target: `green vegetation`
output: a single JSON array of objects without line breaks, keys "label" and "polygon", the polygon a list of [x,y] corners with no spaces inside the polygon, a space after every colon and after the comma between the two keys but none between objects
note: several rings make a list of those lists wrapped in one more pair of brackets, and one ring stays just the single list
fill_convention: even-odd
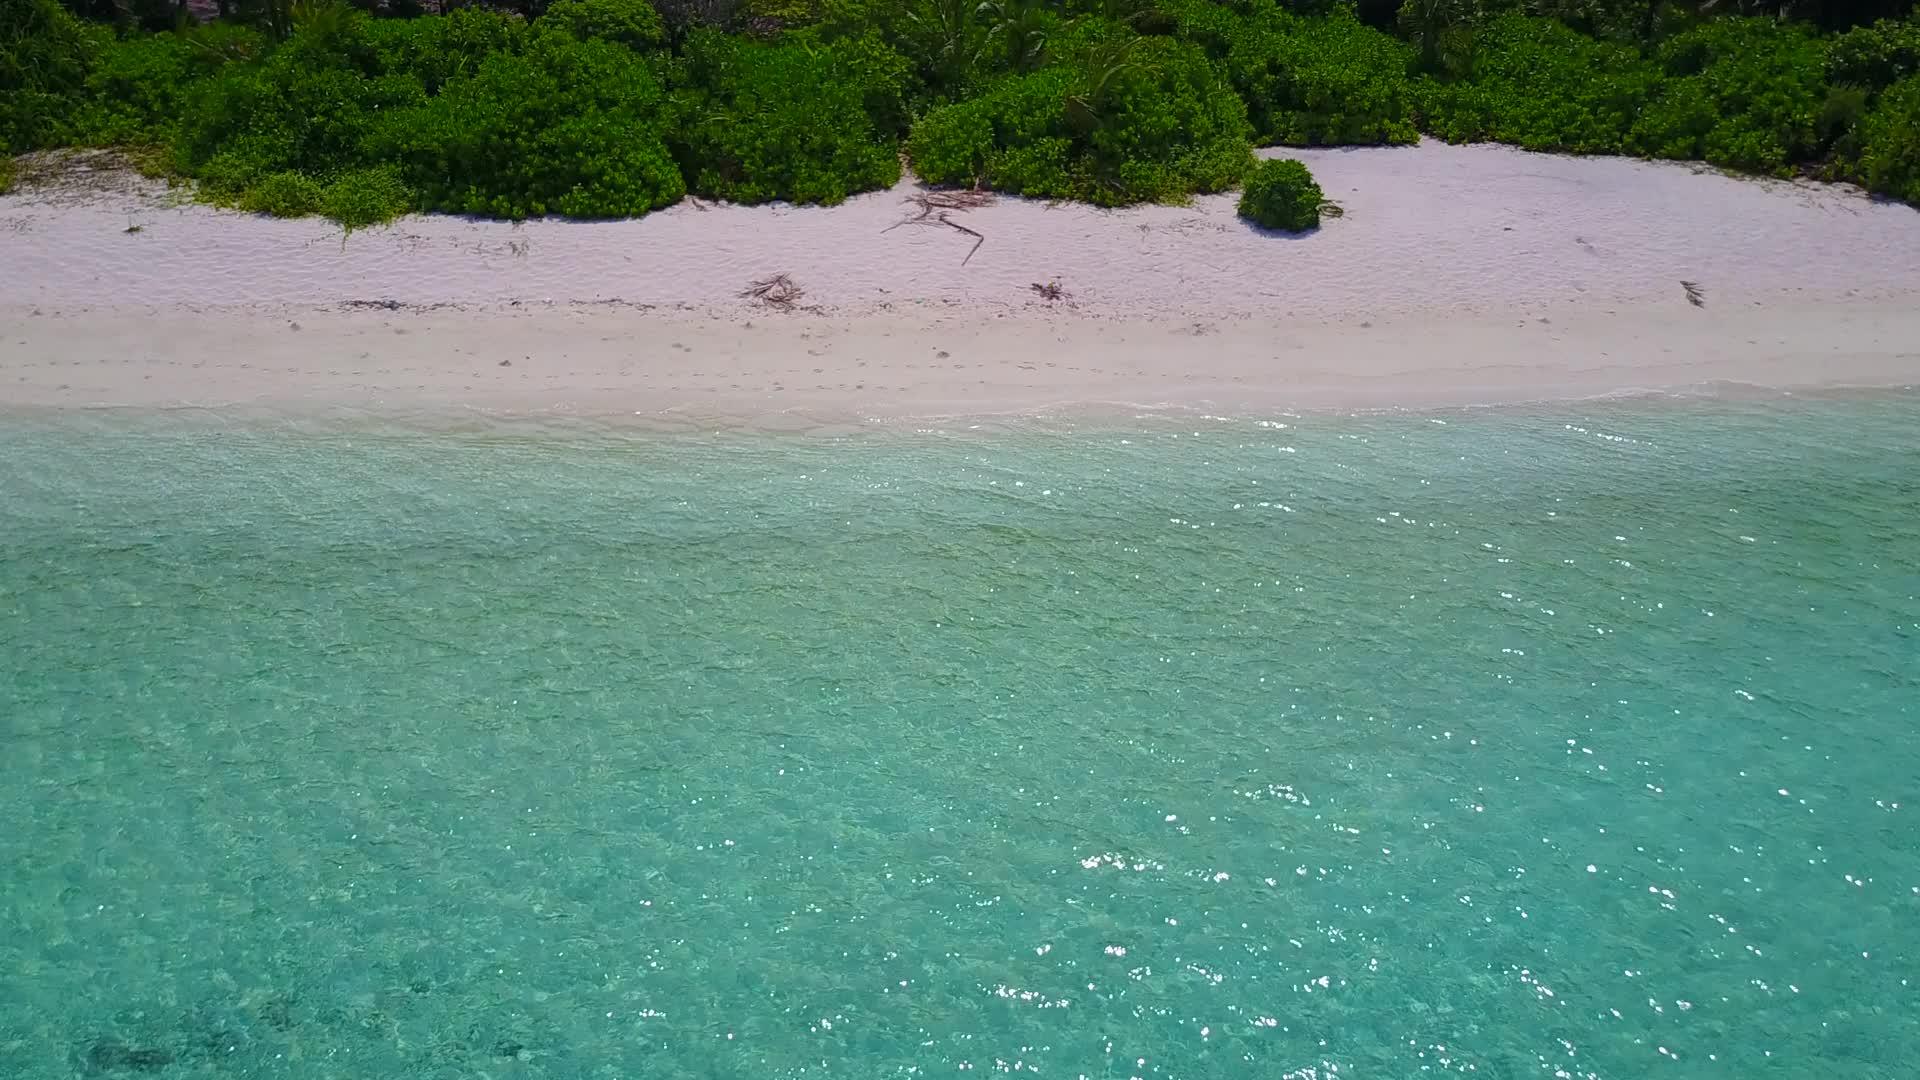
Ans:
[{"label": "green vegetation", "polygon": [[543,31],[537,22],[520,49],[487,53],[474,62],[471,72],[452,75],[431,98],[421,94],[375,119],[361,146],[361,166],[391,162],[418,193],[421,209],[511,218],[557,214],[581,218],[636,216],[680,200],[686,189],[663,140],[667,108],[666,91],[645,58],[620,45]]},{"label": "green vegetation", "polygon": [[1192,193],[1224,190],[1238,182],[1250,159],[1249,130],[1243,105],[1197,47],[1167,38],[1146,38],[1111,32],[1077,45],[1066,60],[1030,74],[1005,76],[976,98],[932,109],[916,124],[906,149],[918,176],[932,184],[983,185],[1004,191],[1038,197],[1078,199],[1107,206],[1146,201],[1173,201]]},{"label": "green vegetation", "polygon": [[1867,114],[1860,124],[1857,159],[1838,173],[1871,189],[1920,206],[1920,76],[1910,76],[1883,93],[1878,108]]},{"label": "green vegetation", "polygon": [[1251,13],[1243,17],[1209,0],[1172,0],[1167,8],[1177,35],[1200,44],[1224,71],[1247,106],[1259,143],[1303,146],[1397,144],[1416,141],[1413,85],[1408,76],[1415,52],[1408,45],[1359,21],[1352,8],[1338,7],[1321,16],[1301,17],[1269,3],[1248,5]]},{"label": "green vegetation", "polygon": [[91,31],[52,0],[0,0],[0,152],[15,153],[53,144],[69,136],[65,118],[84,91],[88,71],[103,46],[104,32]]},{"label": "green vegetation", "polygon": [[926,182],[1112,205],[1181,199],[1248,183],[1242,212],[1277,229],[1309,227],[1305,167],[1274,161],[1249,169],[1250,147],[1406,144],[1425,134],[1451,141],[1495,140],[1535,150],[1697,160],[1738,171],[1844,180],[1920,204],[1920,18],[1908,0],[1787,0],[1787,8],[1674,0],[1220,0],[533,0],[427,16],[418,0],[234,0],[231,21],[195,26],[158,0],[0,0],[0,149],[10,154],[59,145],[132,146],[218,203],[279,217],[320,213],[359,227],[415,209],[514,218],[552,214],[586,218],[640,215],[693,194],[741,202],[832,203],[897,182],[903,157]]},{"label": "green vegetation", "polygon": [[321,213],[350,229],[388,222],[408,211],[415,202],[412,192],[392,167],[376,167],[348,171],[336,176],[323,192],[319,208]]},{"label": "green vegetation", "polygon": [[658,11],[646,0],[556,0],[540,19],[545,26],[563,31],[580,40],[601,40],[639,50],[657,49],[666,43],[666,27]]},{"label": "green vegetation", "polygon": [[804,203],[838,204],[853,193],[891,186],[901,175],[897,138],[887,128],[900,122],[907,67],[905,60],[874,38],[848,38],[823,44],[802,38],[766,43],[703,29],[688,36],[675,101],[678,123],[671,142],[690,189],[699,194],[746,204],[780,199]]},{"label": "green vegetation", "polygon": [[1426,79],[1422,84],[1424,128],[1449,142],[1500,141],[1532,150],[1580,153],[1621,153],[1638,112],[1646,106],[1658,73],[1633,45],[1587,37],[1557,22],[1509,14],[1488,22],[1475,38],[1470,75]]},{"label": "green vegetation", "polygon": [[298,172],[286,171],[269,174],[261,178],[239,198],[239,205],[247,211],[279,217],[302,217],[319,213],[325,199],[326,188],[317,181]]},{"label": "green vegetation", "polygon": [[1324,194],[1303,163],[1292,159],[1263,160],[1249,170],[1238,206],[1239,215],[1265,228],[1294,232],[1318,228]]}]

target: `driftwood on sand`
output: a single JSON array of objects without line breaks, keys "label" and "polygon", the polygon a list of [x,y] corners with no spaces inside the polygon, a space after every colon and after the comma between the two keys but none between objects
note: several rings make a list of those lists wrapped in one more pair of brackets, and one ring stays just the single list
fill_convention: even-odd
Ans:
[{"label": "driftwood on sand", "polygon": [[805,295],[804,290],[793,281],[788,273],[782,272],[753,282],[739,294],[742,298],[753,299],[781,309],[789,309]]},{"label": "driftwood on sand", "polygon": [[969,210],[990,205],[994,200],[994,193],[987,191],[971,189],[917,192],[904,200],[919,207],[919,213],[882,230],[883,234],[903,225],[941,225],[974,237],[975,242],[961,263],[965,266],[984,243],[984,234],[953,221],[949,212]]}]

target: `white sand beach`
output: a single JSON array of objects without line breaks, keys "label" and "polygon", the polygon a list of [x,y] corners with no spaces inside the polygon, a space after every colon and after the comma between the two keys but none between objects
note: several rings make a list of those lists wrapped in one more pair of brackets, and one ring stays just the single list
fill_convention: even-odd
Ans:
[{"label": "white sand beach", "polygon": [[[1920,212],[1843,187],[1734,178],[1687,165],[1538,155],[1492,146],[1426,144],[1413,148],[1297,152],[1345,212],[1304,237],[1262,234],[1235,217],[1233,195],[1116,211],[1006,199],[978,208],[917,222],[911,182],[831,208],[681,205],[636,221],[507,223],[420,216],[346,236],[324,220],[278,221],[181,202],[151,182],[22,189],[0,202],[0,404],[36,406],[201,405],[465,407],[771,423],[790,415],[888,418],[1002,413],[1097,405],[1176,405],[1220,411],[1483,403],[1729,386],[1783,389],[1920,384]],[[784,272],[805,292],[790,310],[741,296],[751,282]],[[1058,283],[1064,298],[1048,301],[1033,286]],[[1705,304],[1690,304],[1682,281],[1698,285]]]}]

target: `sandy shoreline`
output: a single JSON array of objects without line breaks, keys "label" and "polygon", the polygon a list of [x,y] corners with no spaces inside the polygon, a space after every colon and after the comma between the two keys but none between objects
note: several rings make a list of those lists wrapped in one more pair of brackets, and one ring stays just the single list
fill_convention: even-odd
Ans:
[{"label": "sandy shoreline", "polygon": [[1522,318],[1402,319],[1280,327],[1257,320],[1163,320],[1054,315],[706,315],[565,307],[434,311],[291,310],[272,313],[164,313],[0,318],[0,332],[11,346],[0,366],[9,401],[28,406],[225,406],[431,409],[436,405],[605,417],[675,414],[693,420],[767,427],[785,413],[821,420],[1005,414],[1082,407],[1191,407],[1235,415],[1278,410],[1487,404],[1673,390],[1911,385],[1920,382],[1920,309],[1856,303],[1811,309],[1757,308],[1722,315],[1626,309],[1597,314],[1573,310]]},{"label": "sandy shoreline", "polygon": [[[29,191],[0,199],[0,403],[30,406],[225,405],[451,406],[607,415],[682,414],[750,421],[797,412],[848,417],[956,416],[1100,405],[1174,405],[1234,411],[1491,403],[1733,384],[1777,388],[1920,384],[1920,212],[1834,187],[1739,180],[1681,166],[1426,144],[1412,149],[1301,153],[1347,214],[1301,239],[1261,235],[1234,218],[1231,195],[1116,212],[1011,200],[953,215],[985,241],[937,223],[911,223],[910,186],[829,208],[680,206],[635,222],[507,224],[423,217],[345,237],[325,222],[268,220],[168,202],[149,186],[71,198]],[[806,290],[802,311],[768,310],[738,296],[748,281],[784,270]],[[1057,280],[1071,299],[1049,304],[1030,286]],[[1687,304],[1681,280],[1705,287],[1705,307]]]}]

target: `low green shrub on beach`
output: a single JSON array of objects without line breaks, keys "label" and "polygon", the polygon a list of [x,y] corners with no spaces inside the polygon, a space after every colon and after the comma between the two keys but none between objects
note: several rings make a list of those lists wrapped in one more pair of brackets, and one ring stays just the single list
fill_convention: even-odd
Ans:
[{"label": "low green shrub on beach", "polygon": [[17,175],[15,162],[12,156],[0,150],[0,196],[11,192],[15,184]]},{"label": "low green shrub on beach", "polygon": [[1424,129],[1450,142],[1500,141],[1532,150],[1583,153],[1620,153],[1659,79],[1659,71],[1631,46],[1588,38],[1556,22],[1510,13],[1481,26],[1475,41],[1475,60],[1470,76],[1454,80],[1423,80],[1421,114]]},{"label": "low green shrub on beach", "polygon": [[1906,77],[1883,93],[1858,126],[1858,159],[1849,166],[1849,175],[1871,190],[1920,206],[1920,73]]},{"label": "low green shrub on beach", "polygon": [[674,93],[676,124],[670,140],[692,192],[740,203],[788,202],[835,204],[856,193],[892,186],[901,174],[897,140],[885,125],[898,122],[907,70],[906,60],[874,39],[846,39],[824,44],[799,40],[763,43],[702,29],[687,39],[681,88]]},{"label": "low green shrub on beach", "polygon": [[1150,201],[1175,202],[1193,193],[1225,190],[1241,177],[1249,159],[1249,128],[1241,101],[1225,87],[1221,74],[1195,45],[1166,38],[1115,36],[1084,45],[1067,61],[1029,75],[1008,77],[978,98],[930,111],[915,127],[907,148],[917,174],[934,184],[985,184],[998,190],[1038,197],[1076,199],[1108,206]]},{"label": "low green shrub on beach", "polygon": [[431,98],[408,102],[377,115],[363,145],[364,164],[388,164],[415,193],[423,209],[515,219],[553,214],[582,218],[634,217],[679,200],[685,193],[683,180],[663,141],[665,93],[644,58],[624,46],[549,33],[535,36],[522,53],[502,52],[485,56],[472,74],[453,77]]},{"label": "low green shrub on beach", "polygon": [[1852,180],[1877,193],[1920,204],[1920,10],[1904,21],[1884,20],[1837,35],[1826,44],[1825,73],[1829,91],[1816,124],[1816,134],[1830,151],[1820,175],[1830,179]]},{"label": "low green shrub on beach", "polygon": [[55,144],[71,137],[70,117],[101,43],[108,38],[105,32],[85,26],[52,0],[0,0],[0,153],[18,153]]},{"label": "low green shrub on beach", "polygon": [[419,19],[396,31],[351,15],[308,23],[258,65],[229,65],[209,81],[178,130],[176,155],[212,198],[291,214],[312,203],[312,186],[323,188],[318,210],[350,226],[372,224],[418,208],[512,218],[558,213],[578,217],[630,217],[673,202],[684,194],[683,182],[664,145],[665,94],[647,60],[626,45],[556,31],[527,33],[495,14],[462,12],[450,17]]},{"label": "low green shrub on beach", "polygon": [[1301,232],[1318,227],[1324,194],[1304,163],[1291,159],[1270,159],[1260,161],[1248,171],[1238,206],[1239,215],[1265,228],[1290,232]]},{"label": "low green shrub on beach", "polygon": [[458,77],[471,76],[489,56],[523,51],[530,33],[526,23],[483,8],[465,7],[445,15],[409,19],[384,19],[371,22],[366,28],[374,53],[374,70],[409,75],[417,79],[427,95],[437,94],[446,83]]},{"label": "low green shrub on beach", "polygon": [[1073,76],[1062,67],[1007,79],[976,99],[933,109],[914,124],[906,149],[917,176],[929,183],[964,186],[987,183],[1004,192],[1042,197],[1066,197],[1070,187],[1067,159],[1073,143],[1065,128],[1064,109]]},{"label": "low green shrub on beach", "polygon": [[1827,43],[1824,73],[1828,82],[1836,86],[1857,86],[1873,91],[1882,90],[1920,72],[1920,8],[1903,21],[1884,19],[1869,26],[1861,26],[1835,36]]},{"label": "low green shrub on beach", "polygon": [[414,195],[393,167],[382,166],[345,172],[334,178],[323,191],[319,208],[321,213],[349,229],[386,223],[413,209]]},{"label": "low green shrub on beach", "polygon": [[291,171],[322,179],[371,164],[367,142],[383,117],[427,100],[420,80],[410,75],[383,73],[363,20],[356,17],[341,25],[327,24],[300,30],[258,64],[226,64],[195,93],[178,126],[174,149],[183,171],[200,179],[210,196],[241,200],[246,190],[269,175]]},{"label": "low green shrub on beach", "polygon": [[346,171],[324,183],[297,172],[279,172],[261,178],[236,199],[239,208],[249,211],[287,219],[321,214],[350,229],[385,223],[413,209],[414,195],[392,167],[378,167]]},{"label": "low green shrub on beach", "polygon": [[1235,23],[1223,61],[1233,85],[1245,100],[1259,143],[1294,145],[1366,145],[1414,143],[1418,136],[1413,122],[1416,99],[1407,73],[1414,50],[1379,30],[1361,23],[1350,8],[1342,7],[1325,16],[1301,17],[1270,8]]},{"label": "low green shrub on beach", "polygon": [[73,115],[73,137],[78,141],[98,145],[162,144],[173,137],[199,86],[230,63],[255,63],[267,48],[264,36],[246,27],[216,24],[174,32],[110,39],[103,43],[83,85],[83,101]]},{"label": "low green shrub on beach", "polygon": [[238,197],[238,206],[246,211],[278,217],[297,218],[319,213],[326,193],[325,187],[317,181],[298,172],[282,171],[262,177]]},{"label": "low green shrub on beach", "polygon": [[1761,18],[1729,18],[1704,23],[1664,42],[1659,53],[1665,76],[1630,132],[1626,148],[1648,156],[1692,160],[1757,172],[1785,174],[1790,163],[1812,159],[1819,148],[1815,122],[1828,93],[1824,75],[1826,55],[1823,45],[1805,28]]}]

